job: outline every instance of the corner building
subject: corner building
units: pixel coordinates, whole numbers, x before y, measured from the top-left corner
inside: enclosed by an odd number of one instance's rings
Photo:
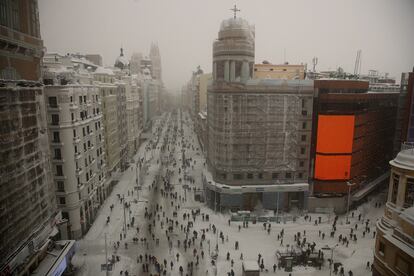
[[[374,255],[373,272],[373,276],[398,275],[414,275],[414,144],[410,143],[403,144],[399,153],[390,163],[391,167],[391,175],[389,183],[388,197],[384,212],[384,216],[377,222],[377,232]]]
[[[277,80],[253,79],[255,36],[254,28],[246,20],[239,18],[233,18],[222,21],[217,40],[213,43],[213,83],[208,87],[207,104],[207,152],[208,168],[202,173],[207,202],[211,208],[218,210],[231,209],[236,210],[245,209],[249,210],[261,205],[266,209],[280,210],[301,209],[306,207],[306,198],[308,190],[308,176],[313,90],[313,81],[305,80]]]

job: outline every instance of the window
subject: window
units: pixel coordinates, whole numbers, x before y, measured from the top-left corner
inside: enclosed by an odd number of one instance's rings
[[[300,167],[304,167],[304,161],[300,161],[299,164]]]
[[[400,176],[399,175],[394,173],[393,175],[392,182],[391,200],[391,202],[395,204],[397,199],[398,189]]]
[[[74,121],[75,119],[74,113],[71,113],[71,120]]]
[[[73,137],[75,138],[77,136],[76,131],[76,129],[73,129]]]
[[[248,173],[247,175],[247,179],[253,179],[253,174],[252,173]]]
[[[65,197],[59,197],[59,203],[62,204],[66,204]]]
[[[19,21],[20,21],[19,14],[20,14],[19,7],[19,2],[17,1],[12,1],[11,4],[12,4],[11,9],[12,7],[12,28],[16,30],[20,30],[20,26]]]
[[[82,96],[79,96],[79,103],[82,104]]]
[[[83,96],[84,103],[86,103],[86,96]]]
[[[306,100],[304,99],[302,99],[301,103],[302,101],[302,108],[305,108],[306,106]]]
[[[89,141],[87,141],[88,147],[89,149],[91,146],[91,142]]]
[[[78,153],[78,149],[76,145],[75,144],[74,149],[75,153]]]
[[[263,173],[259,173],[258,176],[259,179],[263,179]]]
[[[90,128],[88,124],[87,128],[87,132],[89,135],[90,131]]]
[[[57,149],[54,149],[54,159],[59,160],[63,159],[61,157],[61,150],[59,148],[55,148]]]
[[[399,255],[397,253],[395,267],[402,275],[410,275],[410,267],[409,262],[404,259]]]
[[[222,179],[226,179],[227,177],[226,173],[222,173],[221,176]]]
[[[57,190],[60,192],[64,192],[65,188],[64,190],[64,182],[62,181],[57,181]]]
[[[56,165],[56,175],[59,176],[63,176],[63,169],[61,165]]]
[[[379,243],[379,247],[378,251],[381,256],[384,256],[385,254],[385,245],[384,243],[380,241]]]
[[[85,137],[86,136],[86,132],[84,127],[82,128],[83,136]]]
[[[56,108],[57,106],[57,98],[55,97],[50,97],[48,98],[49,102],[49,106],[52,107]]]
[[[234,180],[241,180],[242,179],[242,175],[240,174],[234,174],[233,176]]]
[[[272,179],[277,179],[278,177],[278,173],[272,173]]]
[[[84,147],[84,152],[88,151],[87,150],[87,148],[86,143],[83,143]]]
[[[85,167],[88,166],[88,163],[86,158],[84,159]]]
[[[301,179],[303,178],[303,173],[298,173],[298,178]]]
[[[52,125],[59,125],[59,115],[57,114],[52,114],[51,117],[52,121]]]
[[[69,216],[68,212],[62,212],[62,218],[65,219],[69,220]]]
[[[407,182],[405,192],[404,206],[405,208],[409,208],[414,206],[414,178],[407,178]]]
[[[7,1],[0,1],[0,25],[8,26],[8,23],[10,15],[8,10]]]
[[[59,143],[60,141],[60,133],[58,132],[53,132],[53,142],[55,143]]]
[[[293,176],[292,175],[291,172],[286,172],[285,175],[286,178],[289,179]]]
[[[73,102],[73,96],[70,96],[70,102]]]
[[[300,149],[301,154],[305,154],[305,148],[303,147],[301,147],[301,151]]]
[[[86,180],[88,183],[89,179],[89,174],[87,172],[86,176]]]
[[[301,141],[306,141],[306,135],[302,135],[301,137]]]
[[[306,121],[305,123],[304,121],[302,124],[302,129],[306,129],[307,125]]]

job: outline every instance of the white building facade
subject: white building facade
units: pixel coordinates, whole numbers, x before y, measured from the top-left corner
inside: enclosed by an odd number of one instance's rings
[[[45,99],[47,108],[48,126],[48,132],[50,140],[51,160],[58,207],[62,210],[62,217],[69,221],[66,233],[62,232],[62,238],[78,239],[87,232],[95,217],[99,207],[107,197],[105,186],[105,168],[106,164],[103,129],[103,120],[100,96],[97,87],[91,85],[75,84],[67,85],[51,85],[45,86]]]

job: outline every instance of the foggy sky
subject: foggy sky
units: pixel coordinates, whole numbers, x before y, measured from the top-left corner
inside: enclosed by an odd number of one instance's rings
[[[322,70],[335,69],[340,66],[349,72],[353,72],[357,49],[362,49],[362,73],[366,73],[369,69],[376,69],[382,72],[389,72],[399,83],[401,72],[411,71],[414,65],[414,0],[240,0],[70,0],[39,0],[41,35],[48,52],[58,52],[62,54],[78,52],[102,54],[104,65],[113,66],[115,59],[119,54],[119,47],[123,46],[125,55],[129,58],[134,51],[148,55],[151,42],[158,42],[162,59],[163,79],[168,89],[178,89],[189,80],[192,71],[199,65],[206,72],[212,72],[212,44],[217,35],[221,21],[232,16],[231,8],[235,2],[241,10],[238,16],[243,17],[256,27],[256,64],[266,60],[272,63],[284,63],[284,50],[289,63],[307,63],[311,69],[311,60],[315,55],[319,60],[317,69]]]

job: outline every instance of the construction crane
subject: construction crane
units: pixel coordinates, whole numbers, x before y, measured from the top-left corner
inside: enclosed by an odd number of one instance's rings
[[[354,71],[354,75],[358,77],[361,72],[361,56],[362,50],[358,50],[357,53],[355,62]]]

